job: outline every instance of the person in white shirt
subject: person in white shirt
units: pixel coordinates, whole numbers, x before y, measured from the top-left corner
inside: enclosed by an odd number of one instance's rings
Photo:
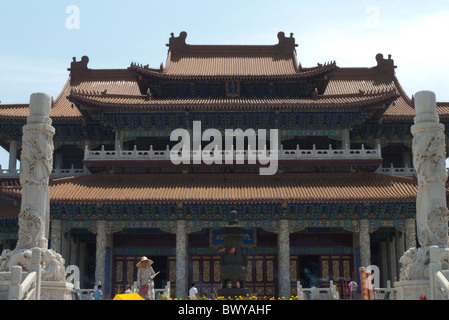
[[[189,295],[190,299],[194,300],[195,299],[197,298],[198,291],[196,287],[196,285],[197,284],[193,283],[192,282],[191,287],[189,291]]]

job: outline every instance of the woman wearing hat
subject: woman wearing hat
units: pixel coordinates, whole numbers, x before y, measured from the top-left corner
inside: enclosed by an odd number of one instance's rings
[[[153,261],[144,256],[143,255],[140,262],[137,263],[138,272],[137,273],[137,285],[139,289],[139,295],[146,299],[151,300],[155,300],[154,289],[154,282],[153,280],[156,275],[152,267]]]

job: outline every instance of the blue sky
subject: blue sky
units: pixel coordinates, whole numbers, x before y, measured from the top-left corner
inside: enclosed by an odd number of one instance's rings
[[[438,101],[449,101],[449,0],[408,1],[312,1],[290,0],[267,1],[240,0],[216,1],[212,0],[156,1],[111,1],[57,0],[23,1],[0,0],[0,103],[27,103],[32,92],[45,91],[56,97],[60,92],[68,76],[67,70],[73,57],[89,56],[91,68],[127,68],[132,61],[156,67],[165,62],[167,51],[166,44],[171,33],[188,32],[187,43],[194,44],[277,44],[277,32],[293,33],[298,44],[297,51],[298,59],[304,67],[335,60],[339,67],[371,67],[376,64],[375,57],[376,53],[391,54],[397,66],[396,74],[406,93],[410,96],[421,89],[435,91]],[[0,164],[7,169],[8,159],[0,151]],[[77,12],[69,9],[75,7]]]

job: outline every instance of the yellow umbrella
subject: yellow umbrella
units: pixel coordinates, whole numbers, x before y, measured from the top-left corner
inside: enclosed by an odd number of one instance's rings
[[[137,293],[129,293],[127,294],[118,294],[112,299],[115,300],[146,300]]]

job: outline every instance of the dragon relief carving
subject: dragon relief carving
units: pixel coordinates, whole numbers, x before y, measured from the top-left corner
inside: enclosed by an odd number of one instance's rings
[[[448,242],[448,219],[449,209],[440,206],[439,208],[430,212],[427,217],[427,224],[426,228],[421,235],[420,242],[422,246],[418,248],[413,247],[406,251],[399,261],[402,266],[400,273],[400,280],[406,280],[429,279],[430,247],[431,245],[447,246]],[[440,256],[443,270],[449,269],[449,253],[447,252]]]
[[[448,176],[445,167],[445,139],[444,134],[441,130],[433,129],[418,135],[413,138],[414,166],[418,174],[418,178],[422,184],[427,185],[429,181],[435,181],[439,179],[444,182],[447,180]]]
[[[443,207],[439,207],[439,208],[430,212],[427,217],[427,228],[422,232],[420,241],[423,246],[440,245],[447,245],[448,239],[448,214],[449,210]]]
[[[48,182],[48,178],[52,171],[53,153],[54,146],[51,137],[43,131],[33,130],[23,136],[23,145],[21,157],[21,170],[20,183],[22,186],[31,184],[35,184],[39,186],[46,186]]]
[[[46,247],[47,243],[46,239],[40,238],[41,230],[42,220],[38,211],[29,206],[22,210],[19,214],[18,220],[19,228],[19,239],[17,245],[17,249],[30,248],[37,246],[42,248]]]

